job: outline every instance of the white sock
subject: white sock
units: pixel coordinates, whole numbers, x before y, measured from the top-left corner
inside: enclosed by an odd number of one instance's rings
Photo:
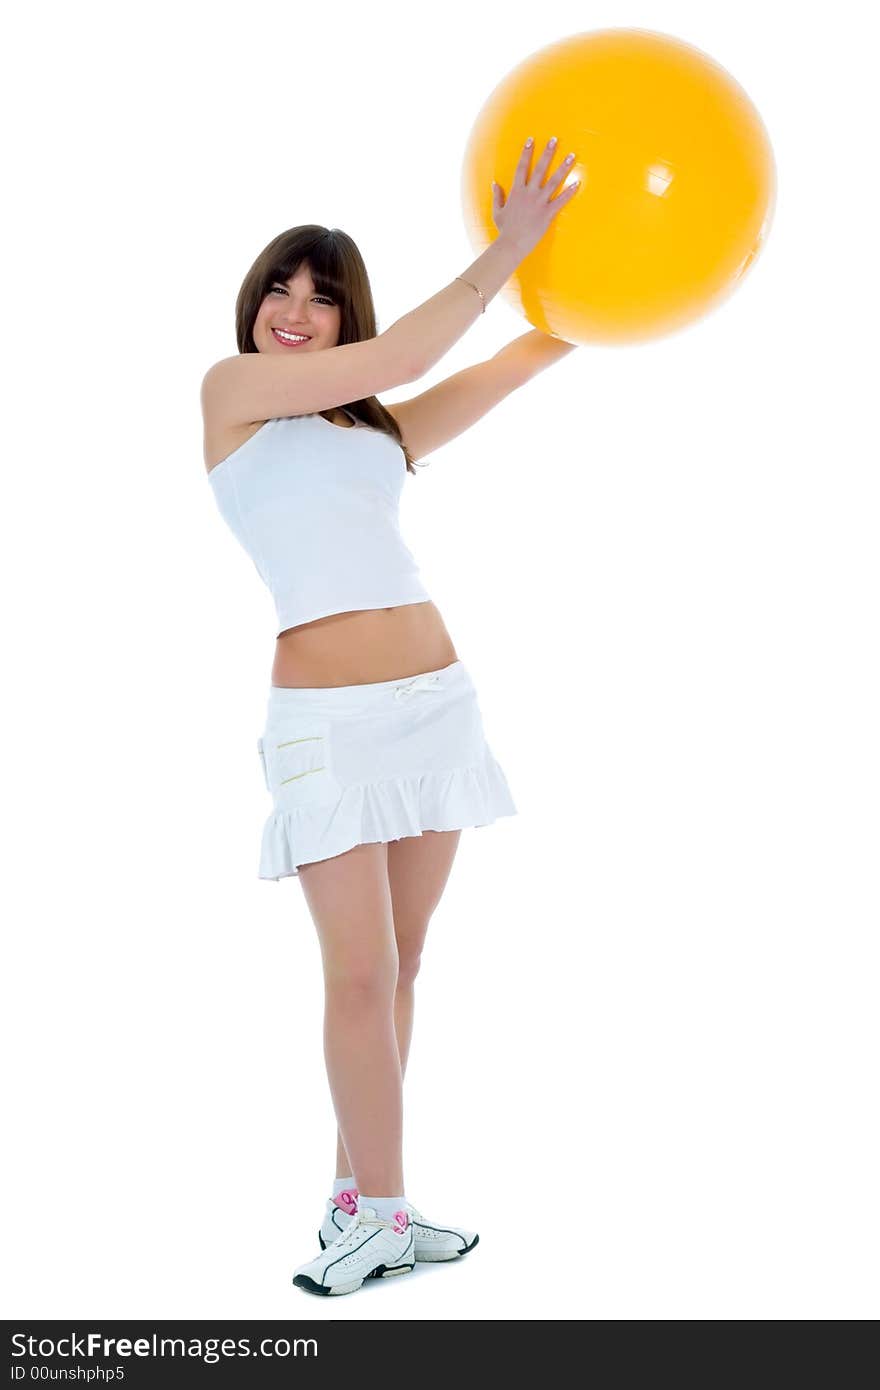
[[[368,1207],[373,1208],[381,1220],[394,1221],[397,1213],[401,1211],[406,1211],[404,1196],[369,1197],[359,1192],[358,1199],[358,1207],[361,1211]]]
[[[356,1186],[355,1179],[353,1175],[334,1179],[332,1195],[334,1197],[338,1196],[343,1190],[356,1190]]]

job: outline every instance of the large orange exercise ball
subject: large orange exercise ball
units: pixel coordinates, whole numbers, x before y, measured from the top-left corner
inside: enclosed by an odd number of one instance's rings
[[[526,137],[533,136],[532,174],[550,136],[559,137],[549,171],[553,174],[568,151],[577,154],[562,188],[578,177],[582,184],[500,292],[535,327],[575,344],[623,344],[660,337],[687,326],[720,304],[742,280],[767,235],[775,201],[775,166],[769,138],[757,110],[734,78],[707,54],[676,38],[648,30],[623,28],[591,31],[560,39],[525,59],[498,84],[480,111],[467,142],[462,174],[462,198],[468,236],[478,254],[499,236],[493,217],[492,180],[499,182],[507,199]]]

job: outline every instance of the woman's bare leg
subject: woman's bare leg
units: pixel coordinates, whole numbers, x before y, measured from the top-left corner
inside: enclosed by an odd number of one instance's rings
[[[448,880],[462,830],[444,832],[424,831],[421,837],[407,837],[387,844],[387,867],[398,956],[398,977],[394,1000],[394,1023],[402,1078],[405,1073],[412,1036],[414,1008],[414,984],[429,923]],[[347,1177],[353,1175],[342,1134],[337,1130],[336,1177]]]
[[[353,1165],[344,1175],[353,1174],[359,1190],[378,1195],[399,1195],[405,1193],[402,1160],[402,1075],[394,1021],[394,1001],[398,975],[398,958],[387,869],[387,845],[377,844],[360,845],[340,856],[299,867],[300,882],[318,934],[323,960],[325,989],[324,1048],[328,1078],[340,1132]]]

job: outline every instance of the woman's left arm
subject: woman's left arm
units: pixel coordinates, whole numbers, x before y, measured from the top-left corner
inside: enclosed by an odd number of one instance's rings
[[[531,330],[506,345],[490,358],[462,370],[415,397],[384,407],[396,418],[411,457],[416,461],[439,448],[468,429],[511,393],[554,362],[567,355],[576,345],[555,338],[539,330]]]
[[[568,355],[577,345],[556,338],[537,329],[533,329],[503,347],[492,360],[500,364],[500,368],[509,380],[511,389],[521,386],[553,363]]]

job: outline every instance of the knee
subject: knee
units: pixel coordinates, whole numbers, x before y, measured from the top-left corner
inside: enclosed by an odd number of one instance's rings
[[[359,1011],[386,1007],[393,998],[397,984],[398,964],[395,958],[373,959],[357,955],[334,963],[325,969],[325,987],[328,1000],[341,1005],[348,1011]]]
[[[399,952],[398,976],[397,983],[398,987],[408,987],[413,984],[420,968],[421,960],[421,950],[412,948],[401,948]]]

